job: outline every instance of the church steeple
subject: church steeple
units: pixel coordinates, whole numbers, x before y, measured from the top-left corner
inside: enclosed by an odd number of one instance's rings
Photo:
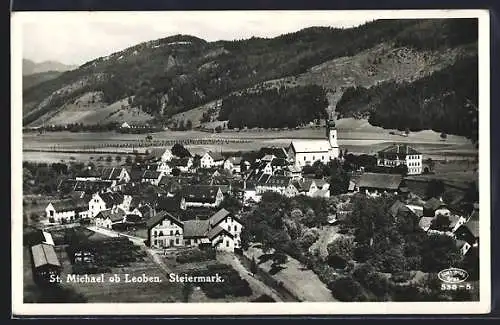
[[[328,115],[328,117],[326,121],[326,136],[329,142],[330,146],[331,154],[332,158],[337,158],[339,155],[339,149],[337,141],[337,132],[335,120],[333,113]]]

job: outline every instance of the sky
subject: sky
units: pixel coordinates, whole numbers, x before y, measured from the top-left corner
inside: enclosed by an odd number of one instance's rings
[[[50,60],[73,65],[79,65],[97,58],[111,54],[142,42],[179,34],[193,35],[208,41],[242,39],[257,37],[273,37],[312,26],[353,27],[374,19],[365,15],[347,15],[341,12],[326,11],[320,12],[279,12],[261,11],[233,12],[229,11],[221,12],[164,12],[158,13],[106,12],[26,13],[18,19],[22,28],[22,39],[23,57],[38,62]]]

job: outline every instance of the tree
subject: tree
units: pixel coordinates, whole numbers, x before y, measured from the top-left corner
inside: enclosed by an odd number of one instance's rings
[[[438,272],[444,269],[458,265],[458,264],[461,259],[461,255],[455,244],[455,240],[447,235],[430,234],[422,244],[421,252],[422,260],[422,271],[427,272]]]
[[[328,287],[331,291],[333,296],[339,300],[345,302],[353,302],[366,301],[366,297],[364,296],[362,287],[359,282],[358,282],[349,276],[344,276],[346,277],[341,277],[329,283]]]
[[[179,176],[181,174],[181,170],[179,168],[175,167],[172,169],[172,175],[175,176]]]
[[[106,162],[110,163],[111,161],[112,163],[113,159],[111,156],[107,156],[106,158]]]
[[[442,196],[445,190],[445,185],[443,181],[441,180],[433,179],[428,183],[426,191],[426,196],[429,198],[438,198]]]
[[[430,158],[426,159],[426,161],[425,161],[429,168],[429,171],[433,172],[431,171],[433,171],[435,166],[435,162],[431,159],[433,158],[428,157]]]
[[[409,128],[405,128],[405,135],[408,136],[409,136],[410,132]]]
[[[130,165],[131,164],[133,160],[131,156],[127,156],[125,161],[127,165]]]
[[[258,266],[256,262],[255,257],[252,256],[252,259],[250,265],[250,270],[252,274],[256,274],[258,271]]]
[[[189,151],[181,144],[180,143],[176,143],[172,146],[171,150],[172,154],[180,158],[192,157]]]
[[[440,137],[443,141],[447,139],[447,134],[444,132],[443,131],[440,135]]]
[[[152,141],[153,137],[151,135],[147,135],[146,137],[146,141]]]
[[[288,258],[286,254],[280,251],[276,251],[273,255],[272,260],[273,258],[273,263],[274,267],[278,267],[281,265],[286,263]]]
[[[223,200],[220,205],[220,208],[223,208],[234,214],[238,213],[243,206],[241,201],[235,197],[233,196],[226,196]]]
[[[352,237],[341,236],[335,240],[327,246],[327,250],[329,255],[336,255],[342,258],[347,261],[351,260],[353,258],[355,245],[354,240]]]
[[[186,128],[187,130],[191,130],[192,128],[192,121],[188,119],[186,123]]]
[[[120,161],[121,163],[122,157],[118,155],[115,157],[115,161],[119,163]]]

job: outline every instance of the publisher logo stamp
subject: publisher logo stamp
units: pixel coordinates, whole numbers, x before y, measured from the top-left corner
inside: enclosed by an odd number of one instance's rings
[[[443,270],[438,273],[438,278],[443,282],[449,284],[456,284],[461,283],[467,280],[469,276],[469,274],[465,270],[457,268],[449,268],[444,270]]]

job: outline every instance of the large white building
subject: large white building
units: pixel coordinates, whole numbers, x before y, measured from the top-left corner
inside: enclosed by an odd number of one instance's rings
[[[307,165],[313,165],[315,161],[320,161],[326,164],[331,160],[338,158],[339,154],[339,147],[337,141],[337,130],[333,119],[328,119],[326,125],[326,139],[322,140],[293,140],[290,145],[288,151],[288,155],[294,163],[294,165],[301,168]]]
[[[422,153],[419,152],[406,144],[395,144],[378,152],[377,166],[394,168],[400,165],[406,165],[408,169],[408,175],[417,175],[422,173]]]

